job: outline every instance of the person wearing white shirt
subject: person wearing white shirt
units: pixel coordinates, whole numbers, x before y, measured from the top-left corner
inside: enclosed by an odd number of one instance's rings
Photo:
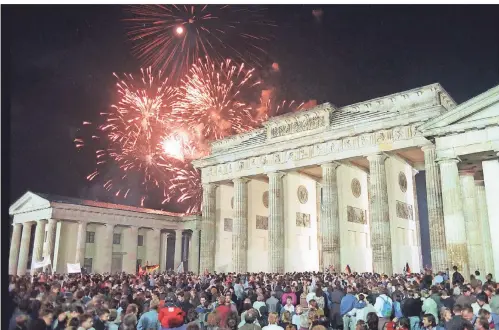
[[[268,319],[269,325],[262,328],[262,330],[284,330],[282,327],[277,324],[278,320],[278,316],[277,313],[269,313]]]
[[[374,307],[376,311],[376,313],[379,319],[378,323],[378,327],[379,329],[383,329],[383,327],[386,323],[390,321],[389,317],[385,317],[382,313],[385,302],[387,300],[393,310],[393,303],[392,299],[388,296],[387,295],[387,291],[386,289],[382,289],[381,295],[376,298],[376,301]]]

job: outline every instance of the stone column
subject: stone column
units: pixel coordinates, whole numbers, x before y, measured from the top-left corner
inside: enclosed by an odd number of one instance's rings
[[[233,180],[234,184],[234,199],[232,243],[232,261],[233,271],[237,273],[242,273],[247,272],[248,237],[248,194],[247,183],[249,180],[245,178],[238,178]]]
[[[268,237],[269,246],[268,253],[268,272],[275,273],[284,273],[285,265],[284,266],[285,258],[284,254],[285,246],[285,228],[283,212],[283,187],[282,178],[285,173],[277,172],[268,173],[269,181],[269,221],[268,226],[269,230]]]
[[[32,257],[32,263],[34,262],[38,262],[42,261],[43,257],[43,247],[45,235],[45,220],[38,220],[36,224],[35,235]],[[31,274],[33,275],[37,270],[32,267],[31,268]]]
[[[216,223],[216,186],[213,184],[203,184],[202,218],[201,227],[201,240],[200,263],[200,273],[204,273],[207,269],[210,273],[215,270],[215,259],[216,247],[215,243],[216,239],[216,233],[215,229]]]
[[[114,226],[113,224],[106,224],[105,227],[104,235],[102,243],[100,241],[97,246],[99,250],[98,253],[102,253],[102,261],[101,266],[100,273],[111,273],[113,240]]]
[[[45,244],[43,248],[43,256],[49,258],[51,261],[52,264],[54,262],[53,258],[54,250],[55,240],[57,221],[54,219],[50,219],[48,220],[47,231],[47,236]]]
[[[422,257],[421,236],[420,223],[419,212],[418,201],[417,192],[416,179],[416,175],[419,171],[415,170],[414,168],[412,172],[413,174],[413,178],[412,176],[413,181],[413,185],[414,207],[414,215],[416,231],[416,240],[415,244],[417,245],[419,259],[419,269],[414,269],[418,272],[419,272],[424,268],[423,263]]]
[[[21,240],[22,224],[18,223],[14,223],[16,224],[13,224],[13,231],[11,241],[10,251],[9,258],[9,275],[17,275],[17,270],[19,258],[19,252]]]
[[[322,195],[321,216],[322,240],[323,262],[324,266],[328,268],[333,265],[335,271],[337,272],[341,271],[340,235],[340,225],[338,199],[337,170],[339,165],[335,163],[321,164],[322,170]]]
[[[485,270],[485,264],[483,255],[481,221],[477,216],[477,204],[476,191],[474,177],[474,172],[466,171],[460,173],[460,179],[462,200],[465,222],[467,247],[469,259],[469,269],[471,275],[477,270],[484,272]]]
[[[161,245],[160,250],[161,248],[160,255],[160,271],[162,272],[166,271],[167,257],[168,253],[167,255],[168,248],[167,250],[167,241],[168,233],[163,231],[160,236],[161,240]]]
[[[199,272],[199,239],[200,235],[199,230],[195,229],[194,228],[191,238],[191,243],[189,251],[189,267],[188,265],[189,270],[196,274],[200,273]]]
[[[160,247],[160,235],[161,233],[159,229],[157,229],[153,228],[147,232],[146,260],[149,262],[149,265],[158,265],[159,263]]]
[[[76,245],[76,250],[74,263],[79,263],[81,268],[82,267],[83,267],[85,257],[86,243],[86,239],[87,223],[84,221],[80,221],[78,224],[77,240]]]
[[[485,273],[494,273],[494,263],[490,228],[487,207],[485,187],[483,181],[477,182],[475,187],[476,191],[477,199],[477,218],[481,221],[482,239],[483,245],[482,243],[485,268]]]
[[[460,184],[457,164],[459,160],[451,158],[449,159],[443,159],[439,161],[442,187],[442,194],[444,218],[445,225],[446,243],[449,267],[457,266],[464,277],[465,281],[469,281],[470,277],[469,270],[469,262],[466,239],[466,230],[462,200]],[[433,229],[430,226],[430,231]]]
[[[30,243],[31,233],[33,222],[24,222],[23,225],[21,240],[19,255],[19,259],[17,269],[17,275],[22,276],[26,274],[28,260],[29,252],[29,247]]]
[[[174,264],[174,269],[176,270],[177,268],[183,260],[182,259],[182,230],[175,230],[175,245]]]
[[[446,242],[445,225],[443,212],[442,189],[441,184],[440,169],[436,161],[436,153],[434,144],[422,148],[425,159],[425,171],[428,213],[429,230],[430,240],[430,248],[432,268],[434,272],[445,271],[449,266]]]
[[[369,211],[371,219],[370,225],[371,237],[371,242],[373,257],[373,270],[377,273],[391,275],[393,274],[391,236],[388,198],[386,174],[385,164],[386,156],[382,154],[375,154],[368,157],[370,169],[370,184],[369,188],[371,197],[369,205],[370,209]]]
[[[499,204],[498,200],[499,192],[499,163],[498,159],[491,159],[493,160],[483,161],[482,164],[484,175],[485,190],[489,224],[489,230],[490,234],[495,233],[499,233]],[[493,273],[495,279],[499,279],[499,245],[496,241],[492,244],[492,248],[494,267],[495,271]]]
[[[184,232],[182,242],[183,240],[182,257],[181,259],[183,262],[188,261],[188,255],[190,240],[190,236],[189,234]]]
[[[137,271],[137,257],[138,239],[138,235],[139,227],[135,226],[130,226],[132,227],[126,228],[123,232],[123,241],[124,239],[123,245],[125,254],[123,258],[123,269],[126,273],[135,274]]]

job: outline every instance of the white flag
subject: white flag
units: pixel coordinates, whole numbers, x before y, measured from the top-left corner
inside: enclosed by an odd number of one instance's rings
[[[42,261],[35,261],[33,258],[31,268],[34,269],[42,268],[47,266],[51,264],[51,259],[46,256],[45,256]]]
[[[183,273],[184,271],[184,269],[183,262],[181,262],[177,269],[177,273]]]
[[[81,273],[81,270],[80,263],[73,264],[67,263],[67,267],[68,273]]]

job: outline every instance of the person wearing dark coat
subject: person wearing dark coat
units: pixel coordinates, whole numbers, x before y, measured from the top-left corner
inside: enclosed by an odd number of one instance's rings
[[[40,310],[38,318],[32,321],[29,327],[29,330],[50,330],[53,319],[53,315],[54,315],[52,310],[47,308],[48,309],[44,309]]]
[[[340,315],[340,307],[341,301],[345,294],[341,289],[338,283],[333,290],[330,295],[331,297],[331,301],[332,305],[330,306],[329,307],[329,318],[331,325],[332,329],[337,329],[341,327],[343,324],[342,318]]]

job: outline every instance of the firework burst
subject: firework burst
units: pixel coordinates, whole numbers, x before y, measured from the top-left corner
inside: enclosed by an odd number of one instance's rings
[[[178,89],[169,85],[168,80],[162,78],[161,72],[156,76],[152,75],[151,68],[141,71],[141,77],[137,78],[130,74],[126,74],[121,78],[115,74],[117,80],[117,90],[119,97],[119,102],[111,106],[111,111],[102,114],[105,118],[104,123],[96,127],[100,133],[92,136],[94,140],[105,140],[106,147],[96,149],[97,169],[86,178],[92,181],[100,175],[102,168],[112,160],[122,172],[119,179],[126,182],[131,176],[140,178],[143,194],[142,202],[152,189],[163,190],[166,197],[166,190],[165,186],[169,180],[167,168],[172,158],[179,157],[173,154],[174,145],[165,134],[171,130],[172,114],[172,106],[177,101]],[[116,179],[109,179],[104,184],[104,188],[109,191],[116,191],[116,196],[126,197],[130,189],[123,189],[127,184],[119,184]],[[75,139],[76,146],[80,148],[85,146],[84,139]],[[105,138],[98,138],[101,134]],[[91,125],[91,123],[85,122],[84,124]]]
[[[258,123],[254,115],[254,111],[251,105],[243,100],[242,93],[243,87],[246,93],[253,87],[259,85],[260,81],[254,78],[254,69],[246,69],[244,64],[236,65],[229,59],[217,64],[208,58],[199,61],[192,66],[188,76],[183,80],[180,88],[182,96],[174,107],[174,112],[184,125],[207,140],[215,140],[231,135],[243,132],[255,127]]]
[[[124,20],[128,23],[128,35],[134,44],[133,52],[147,64],[170,73],[172,77],[179,78],[188,71],[192,64],[200,57],[208,56],[220,60],[226,57],[230,57],[246,61],[255,64],[261,63],[265,52],[261,45],[270,39],[269,28],[276,24],[265,19],[266,9],[260,6],[198,5],[132,5],[126,9],[133,17]]]

